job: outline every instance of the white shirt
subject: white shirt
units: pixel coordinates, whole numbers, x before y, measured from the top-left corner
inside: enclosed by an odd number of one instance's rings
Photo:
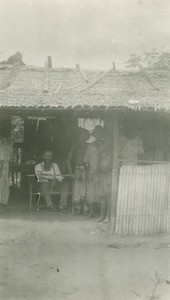
[[[56,163],[52,163],[51,169],[49,170],[44,170],[44,164],[43,162],[41,163],[36,165],[35,168],[35,173],[37,177],[39,182],[48,182],[49,178],[51,180],[55,180],[56,178],[59,182],[63,182],[62,181],[64,177],[63,177],[57,164]]]

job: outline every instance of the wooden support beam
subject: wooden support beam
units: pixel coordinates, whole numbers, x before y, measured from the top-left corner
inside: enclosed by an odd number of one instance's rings
[[[85,81],[88,83],[89,81],[84,72],[81,68],[79,64],[77,62],[76,67],[80,72],[80,73]]]
[[[150,79],[146,73],[144,69],[141,64],[138,63],[138,66],[141,72],[141,73],[149,83],[151,85],[154,90],[159,91],[159,90],[160,89],[155,87]]]
[[[72,90],[77,88],[81,86],[83,83],[82,82],[72,87],[71,88]]]
[[[116,215],[117,200],[118,190],[119,172],[119,159],[118,161],[119,155],[119,139],[118,124],[119,118],[118,120],[118,115],[115,111],[115,113],[113,116],[113,140],[113,158],[112,177],[111,198],[111,203],[110,222],[110,238],[111,238],[113,234],[115,229]]]
[[[54,94],[58,94],[61,88],[62,84],[60,82],[59,85],[58,85],[56,90],[55,90]]]
[[[82,92],[89,89],[94,86],[94,85],[98,83],[104,78],[112,72],[115,71],[115,63],[113,63],[113,67],[103,75],[97,80],[91,84],[89,85],[85,88],[79,91]]]

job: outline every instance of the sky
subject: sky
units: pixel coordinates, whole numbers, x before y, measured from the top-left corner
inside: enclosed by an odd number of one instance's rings
[[[128,59],[129,55],[135,53],[140,54],[149,51],[154,48],[160,51],[170,51],[170,36],[169,32],[170,24],[170,0],[0,0],[0,61],[5,59],[19,50],[22,53],[26,64],[37,66],[44,66],[47,56],[51,55],[52,59],[53,67],[75,67],[76,62],[86,69],[110,69],[114,60],[117,69],[125,69],[124,62]]]

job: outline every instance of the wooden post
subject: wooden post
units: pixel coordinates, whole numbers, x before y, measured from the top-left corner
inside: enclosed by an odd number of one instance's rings
[[[50,80],[49,69],[50,69],[49,64],[48,57],[46,63],[45,61],[45,66],[43,79],[42,84],[42,89],[43,93],[49,93],[49,84]]]
[[[49,69],[53,68],[52,67],[52,60],[51,56],[48,56],[47,59],[47,64]]]
[[[111,203],[110,222],[110,237],[113,235],[115,227],[116,215],[117,198],[118,190],[119,171],[119,160],[118,162],[119,154],[119,141],[118,122],[118,115],[116,112],[113,117],[113,158],[112,177],[111,198]]]

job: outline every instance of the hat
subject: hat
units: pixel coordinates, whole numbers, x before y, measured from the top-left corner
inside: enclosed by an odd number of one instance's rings
[[[90,134],[88,130],[84,128],[80,127],[78,127],[78,138],[80,138],[85,141],[86,141],[90,138]]]
[[[101,125],[97,125],[92,132],[91,135],[96,138],[97,137],[103,138],[104,136],[104,129]]]

